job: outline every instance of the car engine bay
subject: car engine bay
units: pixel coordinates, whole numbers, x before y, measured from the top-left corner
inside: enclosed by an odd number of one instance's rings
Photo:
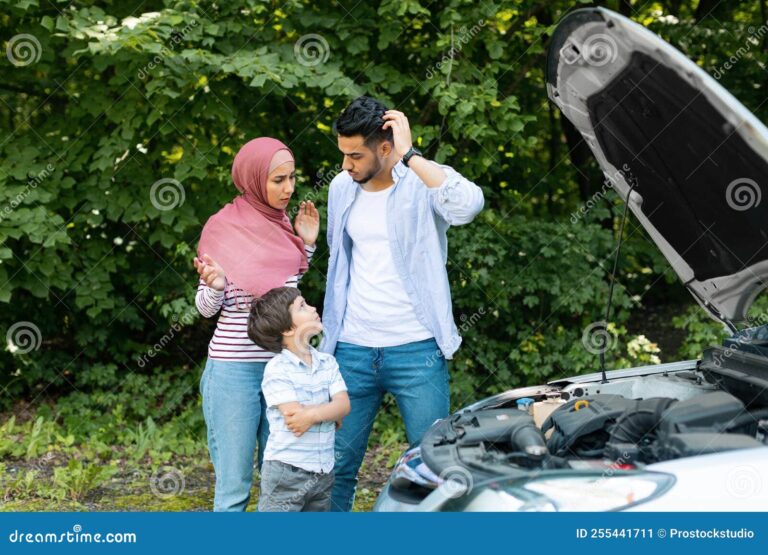
[[[568,383],[561,388],[521,399],[511,395],[490,406],[462,411],[435,423],[421,439],[418,464],[439,482],[461,473],[476,482],[502,476],[507,478],[524,477],[550,470],[641,470],[649,464],[681,458],[768,445],[768,358],[729,347],[713,347],[706,350],[701,360],[689,370],[625,377],[611,380]],[[435,484],[411,479],[394,479],[391,493],[417,499],[429,493]]]

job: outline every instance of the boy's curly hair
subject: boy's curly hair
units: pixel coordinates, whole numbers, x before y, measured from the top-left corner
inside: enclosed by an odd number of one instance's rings
[[[253,300],[251,306],[248,323],[248,336],[255,344],[271,352],[278,353],[282,351],[283,345],[283,332],[288,331],[292,328],[292,318],[290,312],[290,306],[301,293],[296,287],[279,287],[270,290],[260,297]]]

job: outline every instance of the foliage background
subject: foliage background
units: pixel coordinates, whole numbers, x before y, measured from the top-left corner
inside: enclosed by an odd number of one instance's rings
[[[596,357],[581,344],[585,328],[603,317],[622,204],[604,184],[588,149],[547,100],[543,77],[548,36],[563,13],[587,2],[512,0],[383,1],[116,1],[0,0],[2,39],[29,33],[39,42],[39,60],[24,66],[0,62],[0,328],[4,333],[20,322],[31,322],[41,332],[33,350],[25,354],[12,342],[0,354],[0,410],[5,412],[0,456],[11,461],[59,452],[88,464],[158,464],[179,456],[204,457],[203,426],[197,387],[214,321],[200,318],[194,311],[195,273],[190,262],[204,221],[235,194],[228,173],[235,151],[253,136],[281,137],[294,150],[300,175],[295,199],[315,199],[324,215],[327,186],[341,161],[329,125],[341,109],[360,93],[376,96],[409,115],[415,137],[428,156],[451,165],[483,187],[487,206],[473,224],[451,230],[448,269],[464,344],[452,365],[453,406],[509,388],[597,369]],[[618,341],[608,355],[609,367],[693,356],[723,334],[702,315],[643,231],[630,219],[621,256],[611,327]],[[766,120],[766,34],[756,35],[766,21],[765,0],[746,2],[616,0],[596,3],[624,13],[665,38],[712,74],[762,120]],[[322,244],[301,289],[321,307],[327,251]],[[380,417],[373,442],[395,444],[404,438],[394,410]],[[171,210],[159,210],[151,187],[162,178],[180,182]],[[309,35],[320,51],[301,51]],[[722,64],[738,53],[738,62],[725,71]]]

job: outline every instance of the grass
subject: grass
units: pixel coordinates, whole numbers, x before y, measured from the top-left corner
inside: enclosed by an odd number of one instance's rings
[[[3,415],[0,431],[0,511],[208,511],[212,509],[215,477],[204,440],[184,435],[173,421],[160,426],[151,421],[140,423],[127,433],[123,443],[110,444],[102,438],[76,438],[60,424],[40,417],[20,421],[13,415]],[[367,512],[371,509],[392,465],[405,446],[397,441],[398,435],[393,433],[384,444],[370,447],[363,464],[354,510]],[[255,511],[258,500],[259,472],[255,472],[251,498],[247,510]]]

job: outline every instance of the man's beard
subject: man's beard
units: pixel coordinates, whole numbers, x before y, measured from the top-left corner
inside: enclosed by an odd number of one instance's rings
[[[373,169],[368,172],[365,176],[360,179],[356,180],[358,184],[365,184],[377,174],[381,171],[382,165],[378,158],[375,158],[375,165]]]

